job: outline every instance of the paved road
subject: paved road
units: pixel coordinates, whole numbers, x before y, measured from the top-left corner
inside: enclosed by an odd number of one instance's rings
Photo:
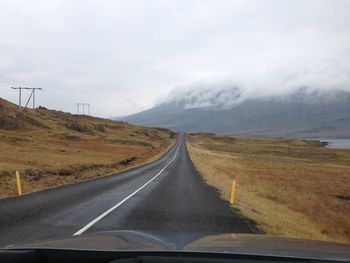
[[[177,232],[226,233],[230,232],[241,233],[253,232],[247,222],[219,198],[215,190],[204,183],[196,171],[187,153],[184,135],[180,135],[176,145],[162,158],[152,163],[123,173],[75,184],[42,191],[25,196],[0,200],[0,245],[18,244],[47,239],[64,237],[98,231],[129,229],[153,232],[162,232],[173,233]]]

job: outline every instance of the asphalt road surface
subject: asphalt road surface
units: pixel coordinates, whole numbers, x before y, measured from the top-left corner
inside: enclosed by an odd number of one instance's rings
[[[98,231],[119,230],[139,230],[152,233],[156,232],[177,233],[247,233],[252,232],[252,228],[247,221],[235,211],[225,202],[220,199],[215,189],[205,184],[195,169],[187,153],[185,142],[185,136],[181,134],[178,139],[176,144],[168,153],[158,160],[150,164],[121,173],[76,184],[59,187],[19,197],[0,200],[0,246],[28,243],[41,240],[79,235]]]

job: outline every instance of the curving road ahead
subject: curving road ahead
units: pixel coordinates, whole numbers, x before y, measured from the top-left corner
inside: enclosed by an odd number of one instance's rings
[[[150,164],[121,173],[76,184],[59,187],[19,197],[0,200],[0,245],[21,244],[45,239],[58,238],[98,231],[119,230],[124,229],[171,233],[181,232],[212,233],[250,233],[252,229],[246,220],[219,198],[216,190],[205,184],[193,166],[186,149],[185,136],[181,133],[176,144],[168,153],[158,160]]]

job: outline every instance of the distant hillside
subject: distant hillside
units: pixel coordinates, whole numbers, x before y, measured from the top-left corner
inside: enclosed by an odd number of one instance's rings
[[[16,195],[15,176],[15,170],[20,171],[23,181],[23,190],[27,193],[58,185],[77,182],[112,172],[119,171],[153,160],[165,152],[174,142],[175,134],[170,130],[159,128],[150,128],[140,127],[121,122],[88,116],[76,115],[58,111],[50,110],[40,107],[35,110],[35,116],[29,109],[18,115],[18,106],[0,98],[0,198]]]
[[[304,88],[290,94],[282,96],[258,97],[244,98],[237,87],[223,90],[214,91],[202,90],[198,92],[188,92],[148,110],[122,118],[121,120],[135,124],[153,127],[165,127],[179,131],[210,132],[221,134],[256,136],[307,137],[350,137],[350,92],[335,90],[331,91],[309,90]]]

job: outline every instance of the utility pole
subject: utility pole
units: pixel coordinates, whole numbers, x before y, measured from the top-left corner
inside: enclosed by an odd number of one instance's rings
[[[18,110],[19,114],[21,111],[21,97],[22,89],[27,89],[27,87],[10,87],[15,90],[19,90],[19,97]]]
[[[33,113],[34,115],[35,105],[35,89],[33,89],[32,93],[33,91],[33,102],[32,100],[33,104]]]
[[[88,103],[84,104],[87,106],[88,111],[88,115],[90,115],[90,104]]]
[[[87,111],[89,116],[90,114],[90,104],[88,103],[76,103],[77,105],[77,114],[80,115],[80,106],[82,106],[82,115],[85,115],[85,106],[87,106]]]
[[[10,87],[15,90],[19,89],[19,105],[18,112],[21,113],[21,106],[22,90],[31,90],[30,96],[29,97],[24,108],[24,109],[28,106],[28,102],[29,104],[31,98],[33,97],[32,101],[33,113],[34,115],[35,109],[35,91],[38,90],[42,90],[42,88],[37,88],[19,87]]]

